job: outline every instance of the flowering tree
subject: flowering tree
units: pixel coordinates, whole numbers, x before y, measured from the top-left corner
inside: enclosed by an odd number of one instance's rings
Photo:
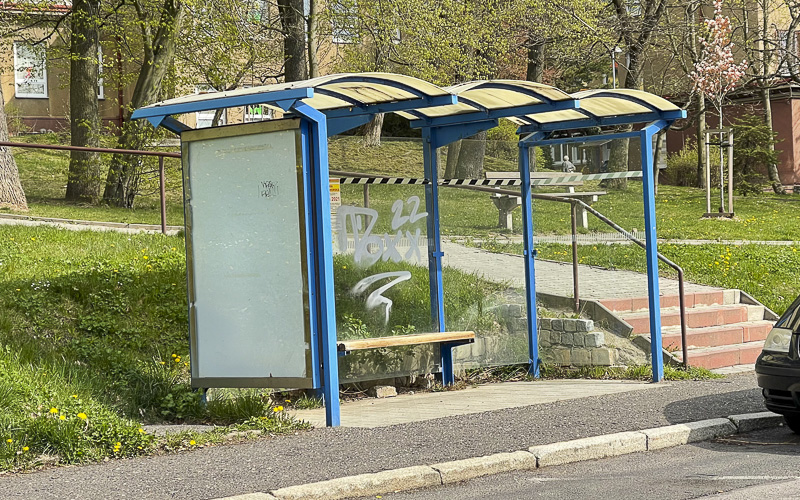
[[[739,64],[735,63],[732,51],[733,45],[731,38],[732,31],[729,17],[722,15],[722,0],[714,0],[714,18],[704,20],[708,33],[707,38],[699,38],[702,46],[702,55],[700,59],[694,66],[694,70],[689,74],[694,84],[694,90],[701,92],[712,102],[717,110],[719,118],[719,128],[723,129],[723,104],[725,97],[736,85],[745,74],[748,66],[747,61],[743,61]],[[720,146],[720,210],[723,211],[722,190],[723,152]],[[720,145],[723,141],[722,131],[720,137]]]
[[[708,30],[708,38],[699,38],[702,46],[702,58],[694,65],[694,70],[690,75],[694,83],[694,90],[702,92],[713,102],[719,113],[720,121],[720,127],[722,127],[722,109],[724,98],[736,85],[740,79],[744,76],[748,66],[746,60],[736,65],[732,52],[733,44],[731,40],[732,31],[729,18],[722,14],[722,0],[715,0],[714,4],[715,10],[713,19],[705,19],[705,24]]]

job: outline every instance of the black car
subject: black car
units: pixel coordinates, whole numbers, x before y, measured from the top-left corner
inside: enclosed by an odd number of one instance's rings
[[[756,362],[755,369],[757,374],[758,384],[762,389],[766,407],[771,411],[783,415],[788,426],[796,433],[800,434],[800,297],[798,297],[777,322],[766,338],[763,350]]]

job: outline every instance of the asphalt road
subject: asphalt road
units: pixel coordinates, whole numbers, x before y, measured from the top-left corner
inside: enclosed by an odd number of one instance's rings
[[[709,496],[717,500],[764,498],[800,498],[800,437],[784,427],[651,452],[539,469],[534,471],[518,472],[485,477],[450,486],[404,493],[381,495],[386,500],[460,500],[496,498],[511,499],[571,499],[606,498],[618,500],[655,499],[683,500]]]
[[[626,431],[766,410],[751,371],[719,380],[672,382],[654,389],[602,396],[587,394],[586,398],[373,429],[346,428],[322,429],[243,444],[213,447],[184,453],[107,462],[82,466],[54,468],[28,474],[0,476],[0,499],[80,498],[85,499],[206,499],[256,492],[357,474],[526,449],[530,446],[622,431]]]

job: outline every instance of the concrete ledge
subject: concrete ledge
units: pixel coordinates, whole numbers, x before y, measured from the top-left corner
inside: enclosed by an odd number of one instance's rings
[[[539,467],[563,464],[586,460],[596,459],[637,452],[647,451],[647,437],[641,432],[623,432],[619,433],[580,439],[559,443],[531,447],[528,451],[537,457],[537,463]]]
[[[737,432],[737,428],[728,418],[718,418],[683,424],[679,424],[670,426],[648,429],[639,431],[647,437],[647,449],[652,450],[661,449],[733,434]]]
[[[442,484],[448,484],[488,475],[496,474],[511,471],[533,469],[537,468],[537,458],[532,454],[526,451],[520,451],[509,453],[501,453],[480,457],[434,464],[430,466],[440,472]]]
[[[339,499],[375,495],[390,492],[437,486],[441,485],[440,473],[427,466],[410,467],[368,474],[339,478],[331,480],[288,487],[269,492],[276,498],[282,500],[319,499]]]
[[[730,421],[735,425],[739,433],[744,433],[756,430],[777,427],[784,423],[783,416],[769,411],[747,414],[733,415],[729,416]]]

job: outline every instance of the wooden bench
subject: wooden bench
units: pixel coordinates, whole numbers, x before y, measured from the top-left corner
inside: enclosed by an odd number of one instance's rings
[[[442,332],[402,335],[362,339],[344,340],[337,342],[337,350],[341,356],[353,351],[380,348],[405,346],[437,343],[441,345],[441,367],[444,385],[454,384],[454,374],[452,348],[461,345],[474,343],[476,334],[472,331],[460,331],[456,332]]]
[[[537,196],[555,197],[579,199],[588,205],[591,205],[598,200],[600,196],[607,194],[603,191],[591,192],[575,192],[575,186],[583,186],[583,180],[567,180],[547,184],[548,187],[567,187],[568,193],[537,193]],[[495,193],[490,196],[499,213],[498,227],[510,230],[512,229],[512,211],[521,205],[521,197]],[[579,173],[549,172],[530,172],[531,180],[552,179],[572,175],[580,175]],[[519,172],[485,172],[485,178],[492,180],[519,180]],[[577,208],[578,224],[588,230],[588,215],[584,207],[579,205]]]

